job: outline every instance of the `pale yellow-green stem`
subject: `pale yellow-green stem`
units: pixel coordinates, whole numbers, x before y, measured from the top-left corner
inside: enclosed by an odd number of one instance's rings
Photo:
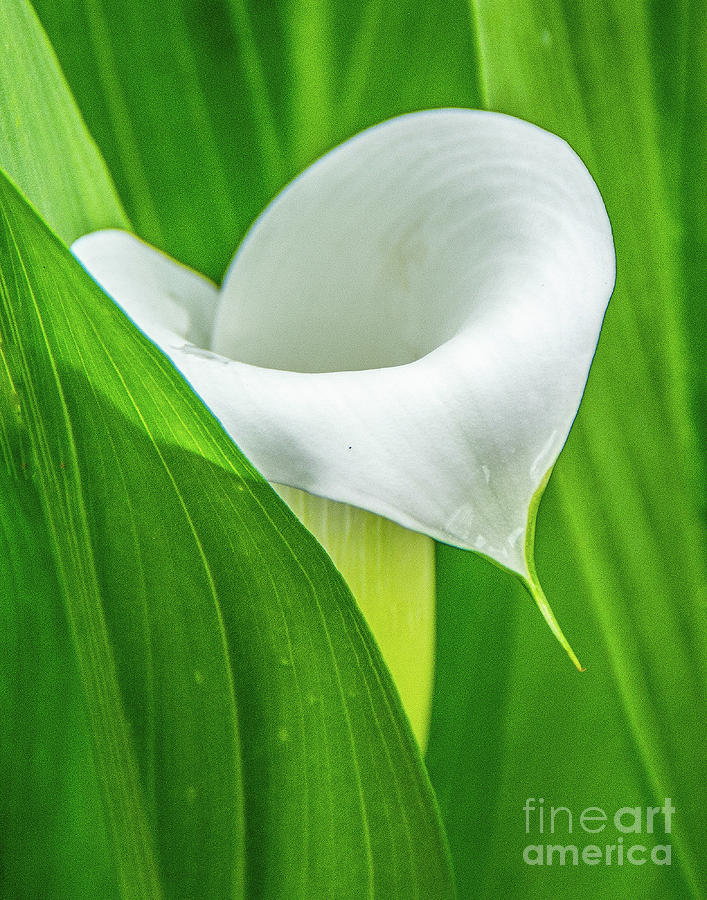
[[[435,581],[434,542],[426,536],[410,531],[391,521],[358,508],[314,496],[293,488],[275,485],[276,489],[298,517],[322,544],[347,582],[374,635],[396,685],[414,733],[423,752],[427,744],[434,674],[435,632]]]

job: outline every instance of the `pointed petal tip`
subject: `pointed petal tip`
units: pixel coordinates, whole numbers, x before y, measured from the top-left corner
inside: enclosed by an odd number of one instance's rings
[[[548,626],[558,641],[577,670],[581,673],[587,670],[583,667],[562,630],[553,612],[542,588],[536,579],[530,578],[522,577],[522,581],[535,601]]]

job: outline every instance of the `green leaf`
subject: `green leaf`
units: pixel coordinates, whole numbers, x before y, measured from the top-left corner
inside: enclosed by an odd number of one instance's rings
[[[127,226],[127,221],[108,173],[67,87],[51,47],[29,4],[20,0],[15,0],[0,7],[0,34],[4,37],[0,57],[0,165],[22,189],[57,233],[68,243],[90,230],[102,227]]]
[[[10,547],[9,584],[18,625],[1,656],[33,671],[34,657],[21,657],[20,631],[33,620],[21,612],[31,600],[59,622],[53,640],[65,648],[52,659],[84,703],[95,769],[85,761],[82,780],[73,780],[74,806],[90,821],[98,783],[105,840],[96,844],[95,872],[112,868],[121,896],[262,896],[315,897],[350,896],[449,897],[452,891],[445,846],[430,786],[392,683],[353,599],[321,548],[239,453],[172,367],[95,285],[4,178],[0,184],[0,287],[3,375],[2,450],[14,498],[25,512],[25,529],[16,533],[14,519],[2,532]],[[40,701],[50,723],[61,723],[62,709],[54,698],[34,698],[15,684],[6,714],[21,722],[24,742],[52,740],[36,723]],[[45,578],[34,579],[34,560],[22,558],[29,528],[41,542]],[[7,844],[18,854],[33,854],[32,844],[15,836]],[[33,809],[41,806],[33,785],[24,785]],[[30,751],[21,738],[7,762]],[[2,888],[9,896],[23,889],[10,879]],[[70,897],[66,880],[49,891]],[[13,861],[7,879],[28,865]]]

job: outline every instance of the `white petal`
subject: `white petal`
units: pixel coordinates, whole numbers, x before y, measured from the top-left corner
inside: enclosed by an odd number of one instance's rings
[[[208,346],[219,297],[218,289],[210,280],[173,260],[129,233],[110,229],[86,235],[77,240],[72,247],[73,253],[101,286],[113,297],[136,324],[159,345],[159,332],[177,335],[200,347]]]
[[[269,478],[367,508],[447,542],[481,551],[529,579],[525,548],[529,504],[562,448],[579,404],[614,279],[614,252],[609,222],[599,192],[582,162],[562,140],[518,119],[486,112],[443,110],[409,115],[370,129],[324,157],[284,191],[256,222],[232,264],[223,288],[211,348],[232,359],[303,374],[254,370],[233,376],[247,383],[248,406],[219,395],[218,405],[231,433]],[[222,382],[209,399],[228,391]]]
[[[145,316],[121,295],[122,282],[108,280],[104,263],[85,254],[83,240],[74,248],[88,269],[170,357],[266,478],[365,508],[446,542],[480,551],[531,581],[525,550],[530,504],[562,447],[579,404],[614,279],[614,253],[609,224],[599,192],[581,161],[563,141],[525,122],[493,113],[444,110],[409,115],[373,128],[324,157],[284,191],[257,221],[236,257],[224,285],[210,348],[221,356],[197,349],[181,324],[167,332],[151,308]],[[172,295],[181,296],[193,275],[162,259],[144,267],[170,282]],[[123,276],[119,259],[109,273]]]

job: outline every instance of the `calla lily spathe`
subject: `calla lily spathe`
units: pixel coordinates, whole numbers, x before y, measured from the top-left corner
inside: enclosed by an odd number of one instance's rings
[[[269,480],[367,509],[439,540],[483,553],[526,580],[556,633],[561,635],[536,582],[531,552],[537,498],[566,439],[581,398],[616,272],[610,224],[598,189],[580,159],[563,140],[521,120],[499,114],[466,110],[435,110],[406,115],[371,128],[326,155],[290,184],[256,221],[235,256],[221,289],[125,232],[107,231],[84,236],[72,248],[86,269],[177,366],[248,457]]]

